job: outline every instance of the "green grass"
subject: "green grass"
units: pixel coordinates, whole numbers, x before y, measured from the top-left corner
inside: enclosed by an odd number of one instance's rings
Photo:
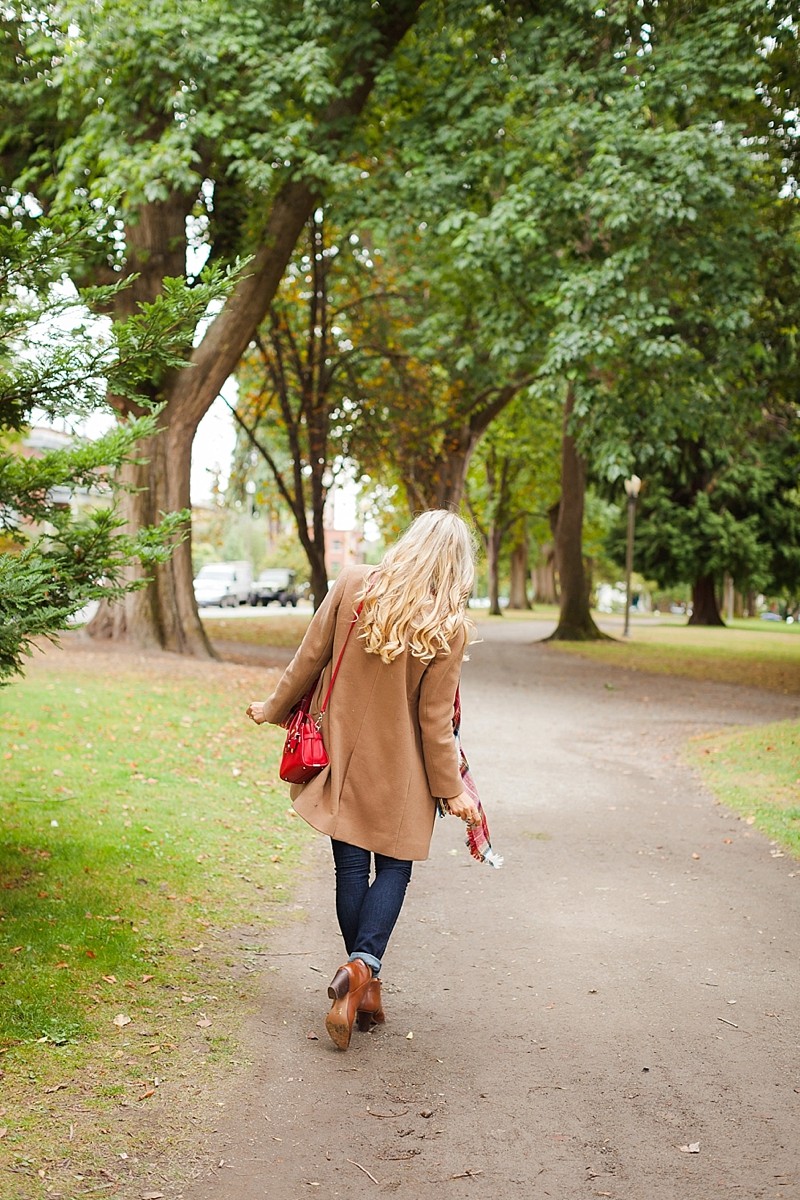
[[[75,1150],[90,1166],[103,1158],[103,1139],[81,1138],[81,1127],[120,1103],[144,1107],[155,1078],[176,1072],[188,1040],[200,1064],[237,1053],[233,1032],[243,1004],[253,1000],[240,927],[267,923],[268,902],[283,898],[306,827],[290,812],[286,787],[276,778],[281,730],[253,727],[242,715],[248,701],[268,691],[266,673],[156,659],[146,669],[125,657],[52,653],[31,667],[28,678],[0,692],[0,751],[3,835],[0,851],[0,1067],[4,1072],[0,1168],[21,1176],[14,1199],[47,1194],[39,1169],[51,1186],[65,1148],[52,1143],[59,1120],[42,1121],[44,1108],[52,1119],[68,1095],[46,1091],[79,1077],[83,1117],[75,1117]]]
[[[708,734],[692,739],[688,752],[690,759],[700,770],[705,782],[721,802],[738,812],[750,823],[796,856],[800,858],[800,720],[719,733]]]
[[[709,628],[669,625],[633,625],[631,639],[599,643],[549,643],[557,651],[577,654],[608,665],[659,674],[678,675],[704,680],[753,686],[790,694],[800,694],[800,640],[792,626],[775,629],[757,622],[741,622],[742,628]]]

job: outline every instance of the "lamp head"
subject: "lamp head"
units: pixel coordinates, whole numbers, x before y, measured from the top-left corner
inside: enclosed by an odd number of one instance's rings
[[[625,490],[629,498],[636,499],[639,494],[642,482],[642,480],[635,474],[625,480],[624,484]]]

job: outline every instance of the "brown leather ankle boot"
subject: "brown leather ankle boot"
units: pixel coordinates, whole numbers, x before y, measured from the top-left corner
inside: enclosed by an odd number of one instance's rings
[[[366,990],[373,979],[371,968],[359,958],[344,964],[338,969],[328,988],[328,995],[334,1001],[325,1021],[327,1032],[336,1045],[344,1051],[348,1048],[356,1015],[363,1002]]]
[[[384,1023],[386,1018],[382,1003],[381,980],[374,978],[367,984],[357,1011],[357,1020],[359,1031],[368,1031],[375,1024]]]

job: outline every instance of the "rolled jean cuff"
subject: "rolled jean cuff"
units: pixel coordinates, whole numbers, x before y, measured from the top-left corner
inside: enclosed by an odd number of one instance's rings
[[[349,955],[349,961],[361,960],[371,968],[375,977],[379,974],[381,967],[381,960],[366,952],[355,952]]]

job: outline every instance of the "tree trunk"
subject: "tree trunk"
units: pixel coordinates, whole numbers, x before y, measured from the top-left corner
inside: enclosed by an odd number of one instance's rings
[[[168,402],[160,418],[160,433],[148,442],[149,465],[141,479],[149,495],[133,501],[128,512],[132,532],[140,528],[144,516],[188,506],[191,447],[197,427],[240,360],[268,310],[299,237],[318,200],[318,184],[311,180],[288,180],[278,190],[261,233],[260,246],[184,368],[177,373],[160,397]],[[144,648],[156,646],[186,654],[207,655],[212,653],[194,605],[191,546],[189,537],[178,546],[169,564],[158,568],[152,583],[125,602],[123,615],[101,611],[88,630],[95,636],[121,637]],[[321,119],[325,130],[321,137],[327,152],[348,134],[370,95],[377,74],[414,22],[421,0],[388,0],[373,8],[374,38],[369,48],[369,59],[348,63],[348,76],[359,81],[331,103]],[[128,271],[142,270],[126,302],[155,298],[165,275],[182,275],[185,270],[185,215],[179,223],[175,215],[184,211],[187,198],[180,196],[156,205],[144,206],[130,230]],[[172,267],[178,253],[181,261],[177,270]]]
[[[533,594],[534,602],[549,604],[558,604],[559,598],[555,567],[555,549],[553,543],[549,542],[539,546],[539,558],[533,569]]]
[[[114,605],[103,604],[87,630],[94,637],[128,641],[144,649],[161,649],[184,654],[215,657],[197,610],[192,583],[191,556],[191,527],[187,521],[186,538],[176,548],[169,562],[155,566],[150,584],[125,596]],[[178,511],[189,507],[189,456],[175,449],[173,428],[171,438],[158,434],[139,445],[141,460],[122,469],[121,480],[131,489],[124,493],[121,509],[129,529],[159,524],[161,513]],[[129,569],[129,579],[143,579],[147,573],[139,566]]]
[[[692,614],[688,621],[688,625],[713,626],[724,626],[724,622],[720,614],[714,577],[707,574],[694,582],[692,592]]]
[[[499,562],[502,537],[501,531],[496,522],[492,521],[486,542],[489,596],[490,604],[489,611],[491,615],[502,616],[502,612],[499,602]]]
[[[310,556],[310,584],[314,608],[316,612],[327,594],[328,588],[327,573],[323,553],[315,553]]]
[[[549,640],[564,640],[575,641],[604,640],[608,637],[598,629],[591,615],[589,603],[589,594],[582,547],[582,531],[585,489],[585,464],[578,452],[574,436],[570,431],[571,421],[575,401],[574,390],[571,384],[567,392],[563,426],[561,494],[555,532],[555,548],[561,597],[558,626]]]
[[[447,508],[456,512],[462,503],[470,460],[479,439],[465,423],[460,429],[447,437],[437,456],[427,460],[421,459],[414,462],[411,470],[402,478],[411,511],[415,513],[428,509]]]
[[[516,610],[528,610],[532,608],[528,593],[528,585],[530,577],[529,566],[529,550],[527,530],[523,524],[518,539],[512,548],[510,560],[510,583],[509,608]]]

